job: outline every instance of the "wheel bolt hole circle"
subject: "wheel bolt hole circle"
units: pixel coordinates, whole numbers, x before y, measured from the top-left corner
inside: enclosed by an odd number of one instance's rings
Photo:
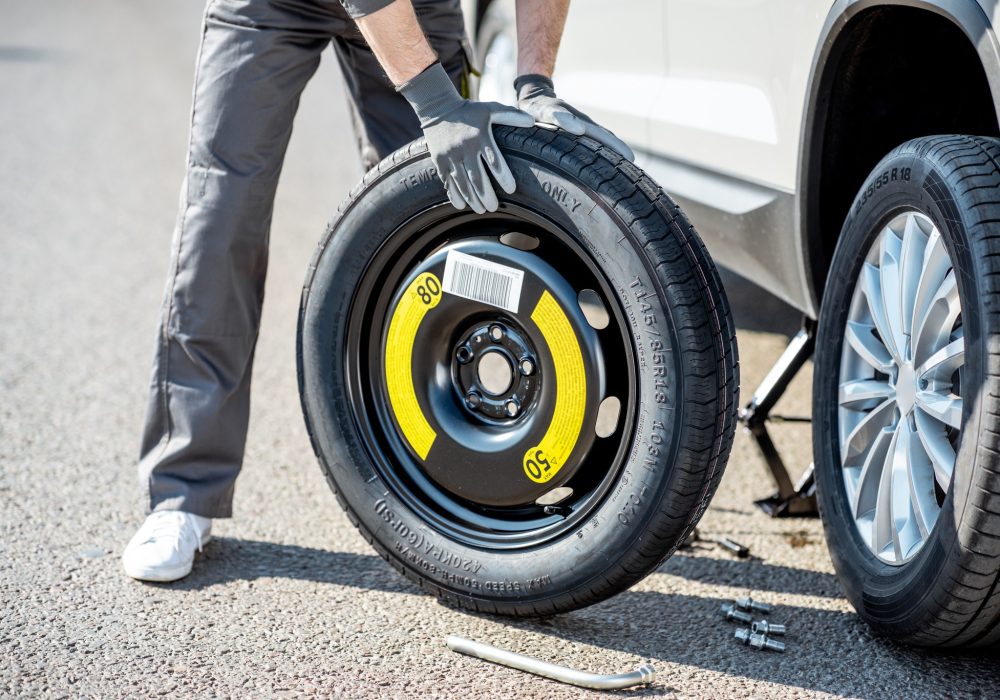
[[[531,338],[516,322],[496,317],[471,324],[459,331],[457,340],[452,350],[452,383],[461,404],[479,420],[494,421],[494,425],[519,424],[530,417],[543,381],[543,368]]]

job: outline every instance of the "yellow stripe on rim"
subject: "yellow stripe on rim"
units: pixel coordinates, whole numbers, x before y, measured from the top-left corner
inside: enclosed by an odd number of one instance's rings
[[[524,471],[528,478],[537,483],[545,483],[554,478],[569,458],[578,440],[584,417],[587,399],[587,384],[582,352],[576,335],[563,309],[549,292],[545,291],[530,316],[543,335],[555,366],[556,401],[552,420],[540,443],[530,448],[524,455],[523,462]]]
[[[417,331],[425,315],[440,302],[442,289],[440,281],[433,273],[424,273],[413,280],[401,297],[390,320],[385,356],[385,375],[388,394],[393,413],[409,445],[421,459],[425,460],[436,438],[436,433],[425,417],[418,402],[413,384],[412,367],[413,347]]]

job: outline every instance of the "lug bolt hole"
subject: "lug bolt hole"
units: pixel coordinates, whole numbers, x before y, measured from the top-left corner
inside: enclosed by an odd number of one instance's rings
[[[519,369],[522,375],[529,376],[534,373],[535,369],[534,361],[529,357],[525,357],[520,360],[519,365]]]
[[[489,329],[489,333],[490,337],[494,342],[498,342],[502,340],[505,334],[505,330],[503,326],[499,324],[493,324]]]
[[[473,352],[468,344],[464,344],[458,348],[456,352],[456,359],[461,364],[467,364],[473,360]]]
[[[474,391],[470,391],[466,396],[466,402],[467,406],[471,409],[476,409],[480,406],[482,401],[481,397],[478,393]]]
[[[512,399],[507,401],[505,405],[505,410],[506,414],[510,417],[514,417],[518,414],[519,410],[519,406],[518,402]]]

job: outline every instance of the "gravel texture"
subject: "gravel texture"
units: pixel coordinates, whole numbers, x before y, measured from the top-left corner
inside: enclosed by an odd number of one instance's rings
[[[182,170],[200,7],[195,0],[110,0],[23,2],[0,0],[0,71],[4,93],[0,106],[0,551],[0,697],[117,696],[580,697],[592,694],[453,654],[443,646],[447,634],[458,634],[597,672],[621,672],[649,660],[658,672],[655,686],[619,695],[698,697],[948,697],[993,695],[1000,679],[995,658],[982,653],[942,654],[902,648],[874,639],[840,594],[817,520],[768,520],[750,502],[772,489],[762,461],[744,435],[739,436],[722,487],[701,525],[702,537],[726,534],[748,545],[755,557],[745,561],[704,543],[679,555],[635,588],[601,605],[544,621],[516,622],[454,611],[418,591],[374,555],[338,509],[315,464],[300,416],[294,372],[295,311],[306,265],[327,218],[360,175],[336,63],[330,53],[305,95],[285,171],[273,227],[270,275],[256,366],[251,433],[233,521],[220,521],[192,576],[175,585],[145,585],[123,576],[118,556],[143,515],[136,499],[134,464],[148,381],[155,325]],[[789,310],[731,276],[730,287],[739,326],[746,400],[797,324]],[[749,593],[776,606],[769,619],[789,625],[786,655],[755,652],[734,642],[734,628],[717,614],[720,602]],[[809,463],[809,427],[784,424],[773,431],[792,464]],[[810,376],[805,370],[779,410],[807,415]]]

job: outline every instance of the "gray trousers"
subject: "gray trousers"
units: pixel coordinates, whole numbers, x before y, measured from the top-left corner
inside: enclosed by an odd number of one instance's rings
[[[150,510],[177,509],[208,517],[230,517],[234,485],[242,464],[248,422],[252,364],[263,298],[273,200],[300,95],[319,65],[321,52],[332,43],[345,79],[361,156],[366,168],[422,134],[410,105],[396,92],[339,0],[208,0],[196,70],[187,164],[159,328],[138,469],[142,493]],[[431,44],[457,87],[467,78],[468,58],[459,0],[415,0],[418,18]]]

